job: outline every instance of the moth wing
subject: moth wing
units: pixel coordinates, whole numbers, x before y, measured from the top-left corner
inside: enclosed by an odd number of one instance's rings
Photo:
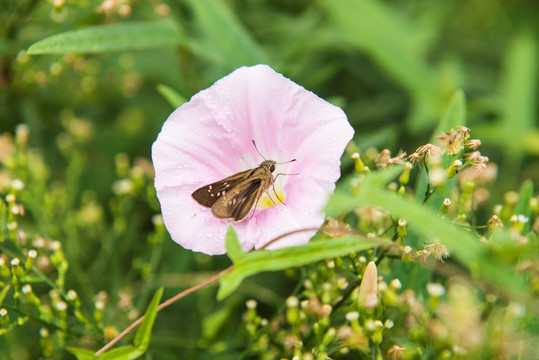
[[[225,194],[230,191],[242,181],[248,177],[253,170],[251,169],[233,175],[226,178],[202,187],[196,190],[191,194],[192,198],[196,201],[201,205],[206,207],[211,208],[217,200],[221,198]]]
[[[236,222],[243,220],[249,213],[256,201],[260,196],[261,185],[262,181],[257,179],[258,180],[243,181],[230,191],[216,201],[211,208],[213,215],[218,218],[225,219],[232,219]]]

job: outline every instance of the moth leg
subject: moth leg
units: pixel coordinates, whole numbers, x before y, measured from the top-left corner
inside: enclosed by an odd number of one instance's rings
[[[274,193],[278,199],[282,204],[286,205],[286,203],[279,197],[278,193],[276,193],[274,185],[275,183],[275,181],[279,175],[291,176],[292,175],[299,175],[299,173],[288,174],[284,173],[278,173],[273,179],[272,184],[272,188]],[[277,205],[269,195],[269,193],[268,192],[268,196],[270,199],[275,204],[273,205]]]
[[[252,218],[254,215],[256,211],[257,205],[261,196],[260,192],[258,195],[257,193],[257,197],[254,205],[252,209],[252,213],[249,219],[253,219]]]
[[[282,201],[276,192],[274,188],[274,185],[273,187],[273,191],[276,196],[280,202],[284,204],[285,205],[286,205],[283,200]],[[269,199],[272,201],[274,205],[278,205],[277,204],[271,197],[269,191],[264,192],[267,194]]]

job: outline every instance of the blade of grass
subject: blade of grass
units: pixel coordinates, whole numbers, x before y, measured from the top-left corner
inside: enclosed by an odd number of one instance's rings
[[[159,84],[157,87],[157,91],[163,96],[174,109],[177,108],[186,102],[187,100],[175,90],[168,86],[163,84]]]
[[[439,217],[432,209],[422,205],[410,198],[398,196],[396,193],[386,190],[385,186],[381,186],[380,181],[392,179],[399,174],[400,169],[389,168],[389,169],[365,176],[360,188],[358,195],[354,198],[355,202],[351,199],[340,203],[340,212],[351,211],[360,206],[371,206],[385,208],[398,217],[406,219],[409,229],[413,231],[426,240],[437,239],[451,250],[453,256],[457,259],[475,275],[487,280],[491,283],[498,285],[501,290],[516,296],[520,296],[524,299],[529,299],[530,297],[521,278],[514,275],[510,268],[498,258],[493,256],[490,248],[479,241],[478,237],[448,221]],[[330,204],[336,201],[342,200],[342,194],[335,200],[330,200]]]
[[[218,299],[222,299],[231,294],[241,283],[247,277],[261,272],[281,270],[296,266],[299,266],[329,258],[346,255],[352,252],[364,250],[377,246],[392,243],[378,239],[370,239],[360,236],[345,236],[347,237],[321,241],[315,241],[304,245],[269,251],[256,251],[248,253],[236,254],[231,257],[234,263],[233,270],[222,276],[220,280],[220,287],[217,295]],[[236,236],[227,236],[227,252],[230,254],[232,247],[237,248],[240,246]]]
[[[88,350],[72,347],[65,348],[80,360],[92,359],[107,360],[130,360],[135,359],[141,356],[147,351],[150,341],[153,326],[163,292],[163,288],[160,288],[155,294],[146,311],[142,323],[137,331],[132,345],[124,346],[108,351],[104,348],[96,353],[94,353]]]
[[[28,54],[34,55],[43,54],[55,54],[74,53],[78,54],[91,53],[102,53],[144,49],[162,47],[171,47],[176,46],[183,42],[184,37],[180,28],[173,20],[160,20],[158,21],[134,22],[111,25],[102,25],[92,26],[82,29],[65,32],[47,37],[31,45],[28,49]]]
[[[193,10],[199,26],[205,37],[204,40],[208,42],[206,50],[208,53],[208,58],[219,61],[225,66],[225,70],[229,71],[245,65],[254,65],[260,63],[267,63],[267,59],[262,48],[256,42],[245,28],[225,3],[221,0],[191,0],[189,3]]]
[[[423,50],[423,38],[420,31],[389,7],[378,1],[364,0],[343,0],[337,1],[319,0],[320,4],[327,10],[336,28],[340,30],[349,43],[366,52],[391,76],[410,93],[413,99],[413,108],[409,119],[412,130],[420,130],[430,125],[436,116],[440,106],[439,94],[436,82],[436,75],[426,62]]]

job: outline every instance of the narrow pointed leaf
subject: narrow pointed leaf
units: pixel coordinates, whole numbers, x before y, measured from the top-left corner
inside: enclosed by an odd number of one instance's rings
[[[229,226],[226,236],[225,245],[229,258],[235,263],[241,259],[244,255],[242,248],[236,233],[233,227]]]
[[[267,63],[266,55],[247,30],[236,17],[223,0],[191,0],[189,2],[197,19],[197,23],[205,36],[204,40],[208,41],[212,50],[211,56],[215,59],[219,59],[227,68],[232,69],[245,65],[254,65],[260,63]]]
[[[377,246],[392,243],[381,240],[369,239],[359,236],[348,236],[342,238],[320,241],[315,241],[304,245],[269,251],[256,251],[244,254],[239,260],[234,263],[234,269],[230,272],[222,276],[220,280],[220,287],[218,293],[218,299],[223,299],[234,291],[246,277],[265,271],[275,271],[303,265],[329,258],[346,255],[352,252],[364,250]]]
[[[4,299],[11,286],[11,285],[8,284],[4,286],[0,293],[0,303],[1,305],[4,301]]]
[[[66,350],[76,356],[78,360],[83,360],[98,359],[98,356],[92,351],[85,349],[68,346],[67,345]]]
[[[163,288],[160,288],[156,293],[153,298],[145,313],[143,321],[136,333],[134,341],[134,345],[137,349],[142,354],[146,351],[149,345],[150,341],[151,334],[154,322],[156,317],[157,311],[163,292]]]
[[[533,182],[528,179],[522,185],[519,192],[519,199],[515,208],[515,214],[521,214],[529,217],[531,212],[529,208],[530,201],[534,194],[534,189]]]
[[[158,21],[136,22],[123,23],[112,25],[99,25],[66,32],[50,36],[31,45],[28,50],[28,54],[34,55],[39,54],[90,53],[101,53],[145,49],[152,48],[178,46],[183,40],[183,35],[178,25],[173,20],[160,20]]]
[[[146,351],[149,345],[152,329],[155,319],[157,313],[157,309],[163,293],[163,288],[160,288],[156,293],[147,309],[142,322],[136,333],[133,345],[124,346],[111,350],[99,355],[95,355],[95,353],[89,350],[72,347],[67,347],[67,350],[76,356],[80,360],[94,359],[105,360],[133,360],[143,355]]]
[[[426,240],[431,239],[437,239],[449,248],[454,256],[471,271],[497,285],[502,289],[515,294],[524,296],[522,281],[518,281],[509,267],[491,254],[491,250],[469,231],[460,228],[455,224],[441,218],[431,209],[418,203],[411,198],[398,196],[393,192],[380,187],[366,178],[361,189],[361,193],[357,196],[358,202],[357,206],[369,206],[382,207],[389,210],[396,216],[406,219],[409,229],[413,231]]]
[[[168,86],[163,84],[159,84],[161,85],[158,85],[157,90],[168,102],[174,109],[177,108],[186,102],[187,100],[175,90]]]
[[[425,50],[426,38],[424,34],[427,30],[418,28],[411,22],[389,6],[380,1],[368,0],[317,0],[325,8],[334,25],[350,44],[365,52],[398,83],[409,91],[414,103],[408,121],[413,131],[423,129],[435,119],[440,105],[439,93],[436,82],[436,75],[434,71],[429,65],[425,56]]]
[[[440,121],[433,134],[433,137],[454,128],[458,125],[466,126],[466,100],[464,92],[461,90],[457,90],[453,95],[450,102],[448,107],[441,121]]]

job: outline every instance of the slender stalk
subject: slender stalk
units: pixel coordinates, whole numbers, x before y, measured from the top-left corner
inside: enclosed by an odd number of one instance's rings
[[[217,282],[221,276],[229,272],[234,268],[231,265],[230,267],[216,274],[205,281],[181,292],[173,297],[165,301],[158,306],[157,310],[158,312],[167,307],[173,303],[183,298],[192,293]],[[104,353],[108,350],[134,329],[142,323],[144,316],[142,316],[125,329],[121,333],[95,353],[97,355]]]
[[[160,304],[157,309],[158,312],[175,302],[192,293],[217,282],[221,276],[229,272],[234,268],[231,265],[230,267],[218,273],[207,280],[188,289],[183,291]],[[142,316],[130,325],[112,340],[95,353],[97,355],[104,353],[143,322],[144,316]],[[279,236],[270,241],[259,250],[265,249],[271,244],[287,236],[297,233],[308,231],[316,231],[320,228],[307,228],[305,229],[295,230]]]
[[[259,249],[259,250],[263,250],[265,249],[272,244],[285,237],[297,233],[311,231],[317,231],[321,228],[318,227],[316,228],[309,228],[301,229],[289,232],[281,235],[271,240]]]

